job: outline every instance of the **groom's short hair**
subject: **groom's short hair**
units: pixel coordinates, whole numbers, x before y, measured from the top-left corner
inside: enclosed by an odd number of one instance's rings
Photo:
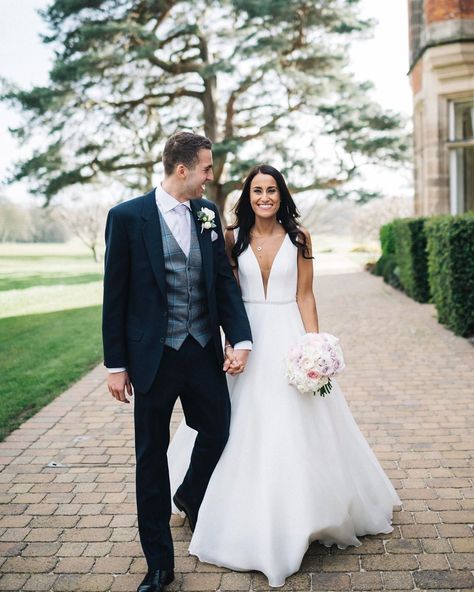
[[[168,139],[165,145],[162,158],[165,172],[167,176],[172,174],[175,168],[178,164],[182,164],[191,169],[195,166],[198,160],[198,154],[200,149],[212,149],[212,142],[206,137],[190,132],[177,132]]]

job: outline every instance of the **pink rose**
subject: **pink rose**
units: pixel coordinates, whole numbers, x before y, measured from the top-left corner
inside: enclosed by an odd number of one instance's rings
[[[317,371],[313,370],[309,370],[311,371],[307,372],[307,377],[311,379],[316,379],[320,377],[320,375]]]

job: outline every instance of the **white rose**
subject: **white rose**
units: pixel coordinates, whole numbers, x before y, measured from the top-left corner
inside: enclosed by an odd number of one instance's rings
[[[212,210],[208,208],[203,207],[202,210],[204,214],[205,214],[209,221],[213,221],[215,218],[215,212]]]
[[[212,228],[212,222],[208,221],[207,221],[203,223],[203,228],[207,230]]]

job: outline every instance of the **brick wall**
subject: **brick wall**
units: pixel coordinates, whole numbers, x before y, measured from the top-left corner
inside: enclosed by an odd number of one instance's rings
[[[429,24],[435,22],[456,19],[463,19],[474,18],[474,0],[424,0],[425,10],[425,15],[426,23]]]
[[[410,69],[412,69],[425,48],[461,40],[474,41],[474,0],[407,0],[409,11],[409,35],[410,57]]]

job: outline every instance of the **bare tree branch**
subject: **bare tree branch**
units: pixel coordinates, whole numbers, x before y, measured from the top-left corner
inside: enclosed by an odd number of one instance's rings
[[[239,85],[230,95],[226,105],[226,114],[224,128],[224,138],[228,139],[232,137],[234,133],[233,124],[235,112],[235,103],[239,96],[246,92],[251,86],[259,82],[263,79],[263,72],[257,77],[251,75],[242,81]]]
[[[322,190],[326,189],[330,189],[341,186],[346,183],[353,178],[357,168],[353,168],[348,170],[344,176],[340,177],[333,177],[325,179],[316,179],[312,182],[308,184],[299,186],[293,184],[289,186],[290,192],[297,193],[312,190],[320,189]]]
[[[234,139],[240,142],[246,142],[257,138],[268,132],[273,130],[275,125],[281,118],[286,117],[289,113],[298,109],[299,105],[300,104],[296,104],[287,111],[281,112],[272,117],[267,123],[259,128],[257,132],[250,134],[233,138]]]

